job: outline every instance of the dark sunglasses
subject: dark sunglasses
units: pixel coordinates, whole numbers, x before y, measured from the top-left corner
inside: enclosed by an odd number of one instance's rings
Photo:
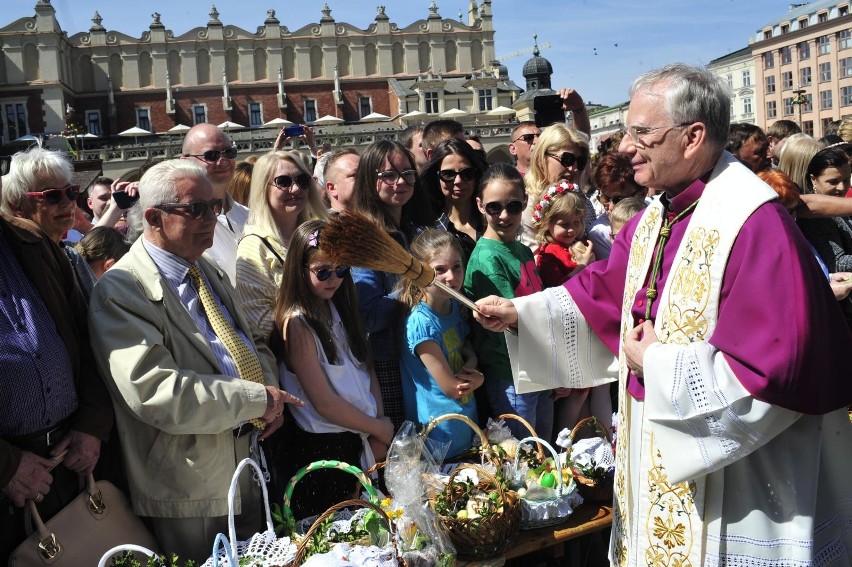
[[[323,282],[329,280],[333,275],[340,279],[342,279],[346,277],[350,270],[350,266],[339,266],[333,269],[325,267],[319,268],[315,270],[311,268],[311,270],[319,281]]]
[[[10,170],[12,156],[0,156],[0,175],[4,175],[8,174]]]
[[[52,188],[37,192],[27,192],[27,196],[36,197],[42,199],[46,202],[54,205],[60,203],[64,195],[71,201],[75,201],[80,193],[80,185],[69,185],[63,188]]]
[[[625,199],[631,198],[637,195],[640,190],[637,190],[632,194],[628,196],[619,196],[609,197],[600,192],[597,197],[597,198],[600,203],[604,205],[611,203],[615,205]]]
[[[559,154],[548,153],[547,155],[550,157],[558,160],[562,166],[568,168],[575,164],[579,172],[585,169],[587,158],[585,155],[577,156],[570,152],[565,151]]]
[[[485,211],[490,215],[495,216],[500,215],[504,209],[511,215],[516,215],[521,213],[524,209],[524,205],[523,201],[517,200],[513,200],[504,204],[504,203],[497,201],[486,203],[484,206]]]
[[[532,144],[534,140],[540,136],[540,134],[534,133],[528,133],[526,134],[522,134],[512,141],[513,143],[521,140],[528,144]]]
[[[208,150],[200,154],[185,154],[185,157],[194,157],[199,158],[208,163],[215,163],[219,161],[222,156],[226,159],[231,160],[236,158],[238,151],[234,145],[224,150]]]
[[[468,167],[458,171],[447,169],[438,171],[438,175],[440,179],[446,182],[453,182],[458,175],[464,181],[470,181],[475,179],[477,172],[475,168],[471,167]]]
[[[187,216],[195,220],[199,220],[207,217],[212,213],[213,216],[217,216],[222,212],[223,204],[222,199],[214,199],[209,201],[195,201],[187,203],[168,203],[157,205],[154,208],[161,210],[167,213],[171,213],[175,211],[185,211]]]
[[[377,174],[378,178],[387,184],[394,184],[401,178],[407,183],[413,185],[416,181],[416,171],[412,169],[408,169],[401,172],[394,170],[378,171]]]
[[[310,187],[313,178],[309,174],[302,173],[294,177],[296,178],[286,175],[282,175],[275,177],[272,181],[273,185],[280,189],[290,189],[295,182],[300,188],[306,189]]]

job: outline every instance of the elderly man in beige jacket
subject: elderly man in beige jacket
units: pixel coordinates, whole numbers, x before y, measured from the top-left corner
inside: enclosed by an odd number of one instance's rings
[[[156,165],[143,176],[139,189],[146,230],[127,255],[100,280],[92,296],[89,315],[93,348],[99,366],[111,390],[134,509],[139,515],[149,517],[163,551],[202,562],[209,554],[215,534],[226,531],[228,486],[237,463],[258,447],[253,440],[265,438],[281,425],[284,404],[302,402],[279,388],[275,360],[255,326],[246,319],[225,273],[201,255],[210,247],[222,200],[215,198],[205,170],[189,160],[175,160]],[[249,474],[245,474],[236,501],[238,531],[244,539],[261,528],[261,491]],[[247,363],[255,372],[247,372]]]

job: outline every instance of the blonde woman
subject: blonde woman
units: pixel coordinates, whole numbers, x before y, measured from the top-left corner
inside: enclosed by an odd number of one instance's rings
[[[326,218],[326,211],[317,186],[309,170],[297,152],[274,151],[260,157],[254,165],[249,196],[249,217],[238,246],[236,268],[237,292],[249,319],[256,322],[264,336],[269,337],[273,329],[273,310],[277,291],[282,282],[285,255],[291,238],[298,226],[309,219]]]
[[[788,175],[799,188],[801,193],[812,193],[812,188],[807,174],[807,170],[812,158],[823,148],[814,138],[806,134],[800,133],[788,137],[781,151],[777,169]]]
[[[532,213],[542,194],[550,187],[564,182],[580,185],[585,170],[589,160],[589,151],[588,140],[582,133],[561,123],[557,123],[543,129],[531,153],[529,167],[524,178],[528,200],[528,205],[522,217],[522,229],[520,233],[520,240],[535,252],[538,246],[535,237],[536,230],[533,226]],[[589,219],[595,219],[594,211],[585,194],[581,192],[585,204],[589,212]],[[587,223],[586,230],[590,228],[591,221]]]

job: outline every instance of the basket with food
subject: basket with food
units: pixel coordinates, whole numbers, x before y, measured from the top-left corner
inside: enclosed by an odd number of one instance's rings
[[[595,416],[580,420],[571,431],[566,430],[560,433],[557,443],[565,447],[570,453],[571,470],[578,487],[580,493],[586,501],[611,501],[613,497],[613,484],[615,464],[615,459],[610,436],[607,430]],[[577,439],[578,432],[584,427],[592,427],[599,436],[581,439]]]
[[[566,520],[577,506],[581,504],[583,500],[578,491],[565,455],[558,455],[553,447],[545,441],[536,437],[528,437],[520,440],[519,445],[523,446],[530,442],[536,442],[547,449],[551,455],[539,463],[530,464],[521,460],[521,451],[517,452],[513,465],[511,484],[521,498],[522,506],[521,529],[533,529],[558,524]]]
[[[317,517],[300,541],[295,558],[288,567],[307,566],[321,566],[333,564],[340,564],[345,561],[347,565],[378,567],[397,567],[406,565],[398,551],[394,524],[382,508],[368,501],[352,499],[334,505]],[[345,511],[347,517],[341,517],[340,513]]]
[[[462,464],[451,473],[443,489],[431,497],[430,504],[455,547],[459,558],[474,560],[487,559],[498,556],[508,548],[519,529],[521,516],[521,503],[517,493],[504,487],[503,483],[481,466],[470,464]]]

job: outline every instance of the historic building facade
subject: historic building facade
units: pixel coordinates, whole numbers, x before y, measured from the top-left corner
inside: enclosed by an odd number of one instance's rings
[[[156,13],[140,38],[108,29],[96,12],[89,31],[65,33],[60,27],[51,0],[36,0],[34,16],[21,18],[0,29],[0,104],[3,144],[27,134],[56,133],[64,129],[66,112],[71,106],[91,134],[108,138],[134,126],[153,132],[164,132],[178,124],[233,122],[252,129],[280,117],[296,123],[310,123],[326,114],[353,124],[372,112],[395,118],[418,110],[427,120],[453,109],[463,111],[473,123],[486,122],[485,113],[501,105],[511,106],[520,92],[495,60],[492,0],[469,0],[466,21],[442,18],[433,0],[424,18],[405,26],[392,23],[383,6],[379,6],[373,22],[365,29],[336,21],[326,3],[319,21],[291,31],[271,9],[255,32],[222,23],[214,6],[205,25],[176,36]]]
[[[750,44],[755,66],[755,122],[765,129],[778,119],[786,119],[800,122],[803,131],[817,138],[821,137],[830,122],[852,114],[852,17],[849,0],[819,0],[806,4],[793,4],[787,13],[759,29]]]

